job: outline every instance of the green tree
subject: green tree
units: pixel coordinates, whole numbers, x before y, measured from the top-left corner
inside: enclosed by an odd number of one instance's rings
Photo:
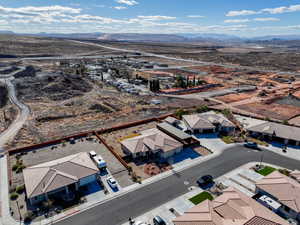
[[[197,107],[196,110],[197,113],[201,113],[209,111],[209,109],[207,105],[204,105]]]

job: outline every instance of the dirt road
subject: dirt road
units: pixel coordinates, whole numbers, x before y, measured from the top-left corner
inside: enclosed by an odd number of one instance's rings
[[[7,87],[8,91],[9,100],[18,107],[18,114],[16,118],[10,126],[4,131],[0,134],[0,153],[4,151],[4,146],[17,135],[18,131],[22,128],[28,117],[30,113],[30,111],[29,107],[19,101],[17,97],[15,88],[12,82],[13,78],[14,79],[13,75],[16,73],[13,73],[9,74],[4,76],[6,77],[0,77],[0,82],[4,83]],[[23,68],[18,71],[19,72],[25,68]]]

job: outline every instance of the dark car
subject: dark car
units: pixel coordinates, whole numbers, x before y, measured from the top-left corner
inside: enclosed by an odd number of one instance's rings
[[[260,149],[257,143],[253,142],[248,142],[244,144],[244,148],[245,147],[253,149],[260,150]]]
[[[197,180],[197,184],[200,186],[203,186],[213,183],[213,177],[210,175],[206,175],[204,176],[203,176]]]
[[[153,219],[153,224],[156,225],[167,225],[165,221],[159,216],[155,216]]]

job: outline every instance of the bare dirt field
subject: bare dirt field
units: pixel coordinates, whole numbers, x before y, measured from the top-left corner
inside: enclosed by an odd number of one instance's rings
[[[284,120],[288,120],[298,115],[300,115],[300,108],[289,105],[285,105],[273,103],[272,104],[256,103],[253,103],[249,104],[237,106],[237,108],[251,112],[257,114],[264,116],[266,118],[272,118],[284,121]]]
[[[223,96],[216,97],[216,99],[226,103],[229,103],[236,102],[251,98],[252,97],[256,95],[258,93],[256,92],[244,92],[246,93],[230,94]]]

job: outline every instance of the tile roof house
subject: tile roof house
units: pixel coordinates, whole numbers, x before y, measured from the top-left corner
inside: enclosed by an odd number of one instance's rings
[[[134,157],[145,156],[153,154],[157,154],[161,157],[165,159],[175,154],[180,152],[183,148],[183,144],[156,128],[152,128],[154,129],[149,129],[142,132],[140,136],[135,137],[124,140],[121,143],[121,147],[125,154],[130,155]]]
[[[63,158],[40,164],[30,167],[24,169],[23,172],[27,198],[29,199],[31,203],[36,203],[48,198],[49,195],[59,192],[64,190],[68,192],[68,187],[73,184],[76,189],[81,186],[85,185],[95,180],[96,179],[96,175],[99,171],[97,167],[89,156],[87,152],[84,152],[68,156]]]
[[[189,131],[190,131],[194,133],[202,133],[220,131],[225,132],[229,132],[234,131],[234,130],[236,126],[222,114],[211,111],[212,112],[200,113],[202,114],[185,115],[183,116],[183,120],[187,127]]]
[[[270,197],[283,205],[281,209],[281,213],[283,213],[289,218],[298,219],[300,222],[300,183],[293,179],[284,175],[277,171],[275,171],[257,182],[256,185],[256,192],[262,194],[266,195]]]
[[[247,128],[247,130],[254,134],[258,135],[259,134],[268,137],[281,139],[285,141],[285,144],[288,144],[290,142],[294,142],[294,144],[299,145],[300,143],[300,128],[281,124],[272,122],[266,122],[261,124]]]
[[[225,190],[224,190],[223,194],[218,197],[212,201],[207,200],[195,206],[186,212],[181,216],[178,217],[172,222],[176,225],[285,225],[290,224],[270,210],[246,195],[239,191],[231,187]]]

